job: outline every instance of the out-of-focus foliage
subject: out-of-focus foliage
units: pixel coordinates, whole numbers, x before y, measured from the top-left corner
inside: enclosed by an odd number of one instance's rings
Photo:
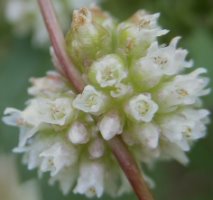
[[[190,52],[189,57],[194,59],[196,68],[204,66],[208,69],[208,77],[213,78],[213,0],[123,0],[104,0],[103,7],[119,19],[124,19],[139,9],[145,8],[151,12],[161,12],[160,23],[163,27],[171,30],[168,36],[164,37],[162,41],[169,41],[171,37],[178,35],[182,36],[181,46],[187,48]],[[49,57],[48,50],[36,50],[31,47],[31,43],[29,38],[18,39],[16,36],[12,35],[11,28],[3,19],[2,0],[0,2],[0,99],[0,113],[2,113],[5,107],[9,105],[13,107],[24,108],[23,102],[27,99],[26,87],[29,86],[28,79],[32,76],[43,76],[46,71],[52,67]],[[191,161],[187,167],[183,167],[175,162],[165,163],[158,163],[151,169],[146,169],[156,183],[156,187],[154,193],[158,200],[170,199],[175,200],[211,200],[213,196],[213,161],[212,157],[213,149],[213,125],[210,125],[207,137],[196,144],[189,156]],[[0,152],[10,152],[17,142],[17,129],[9,128],[4,125],[0,121]],[[57,187],[49,187],[46,180],[42,180],[41,184],[44,200],[49,199],[60,200],[65,199],[86,200],[86,198],[78,196],[72,196],[63,197]],[[29,172],[22,166],[20,161],[19,165],[23,181],[35,176],[35,172]],[[213,93],[205,99],[206,105],[209,109],[213,110]],[[137,199],[132,194],[119,199],[132,200]],[[109,200],[109,197],[105,197],[104,200]],[[212,80],[210,86],[213,86]]]

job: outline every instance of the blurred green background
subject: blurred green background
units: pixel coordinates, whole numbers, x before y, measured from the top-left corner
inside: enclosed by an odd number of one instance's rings
[[[105,0],[102,4],[103,8],[109,11],[116,17],[122,20],[126,18],[140,8],[144,8],[152,12],[161,12],[160,23],[164,28],[171,30],[169,34],[161,40],[167,42],[173,37],[178,35],[182,36],[181,46],[189,50],[189,57],[194,59],[196,67],[206,67],[208,70],[208,77],[213,78],[213,0],[114,0]],[[9,106],[23,109],[24,103],[28,98],[26,90],[29,85],[28,81],[29,77],[43,76],[47,70],[52,69],[48,50],[35,48],[31,45],[30,36],[23,38],[18,38],[12,33],[11,28],[3,19],[3,8],[1,4],[4,0],[0,0],[0,97],[0,112],[2,116],[4,108]],[[153,192],[156,200],[213,200],[213,123],[209,127],[207,137],[201,140],[197,143],[189,154],[191,163],[185,167],[173,161],[165,163],[159,163],[148,173],[157,184]],[[1,121],[0,123],[0,153],[5,152],[11,152],[11,149],[17,144],[18,138],[18,129],[5,126]],[[85,200],[87,198],[71,194],[64,198],[57,186],[53,187],[49,187],[47,183],[47,177],[39,181],[42,190],[43,200]],[[36,172],[28,172],[25,166],[22,166],[19,156],[17,160],[22,181],[32,178],[36,178]],[[213,109],[213,93],[205,98],[205,106],[212,111]],[[118,198],[121,200],[133,200],[137,198],[132,194]],[[109,200],[109,196],[104,196],[103,200]],[[211,80],[210,86],[212,89],[213,83]]]

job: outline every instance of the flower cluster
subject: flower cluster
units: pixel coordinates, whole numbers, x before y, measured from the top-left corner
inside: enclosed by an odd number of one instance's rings
[[[5,3],[5,17],[8,22],[13,26],[14,32],[18,35],[22,36],[25,35],[33,33],[32,34],[32,41],[35,46],[37,46],[41,47],[45,45],[47,46],[49,39],[48,40],[48,35],[44,26],[44,23],[41,16],[36,0],[6,0]],[[87,6],[91,4],[92,3],[98,3],[98,2],[90,0],[64,0],[62,1],[54,0],[54,5],[57,12],[60,16],[60,23],[64,29],[65,30],[67,30],[67,28],[70,22],[70,18],[68,16],[72,15],[71,14],[71,10],[82,7],[83,6]]]
[[[67,35],[67,49],[71,58],[78,69],[82,72],[82,76],[87,84],[81,94],[75,94],[66,80],[56,72],[48,72],[46,77],[31,79],[32,86],[27,92],[34,97],[27,102],[27,107],[22,111],[11,108],[5,110],[4,122],[11,125],[20,127],[20,134],[19,145],[13,150],[18,153],[24,153],[24,161],[30,169],[38,168],[40,173],[50,172],[50,183],[58,181],[64,194],[71,190],[75,193],[84,194],[89,197],[101,197],[104,191],[113,196],[117,196],[129,191],[130,187],[123,173],[120,169],[106,143],[116,135],[120,136],[136,159],[138,164],[142,162],[148,163],[161,159],[175,159],[184,164],[188,162],[185,152],[189,151],[195,141],[205,136],[208,119],[209,111],[201,108],[202,104],[200,97],[211,92],[206,87],[209,80],[202,75],[207,71],[203,68],[199,68],[189,73],[183,74],[184,70],[192,67],[193,63],[186,60],[187,51],[176,47],[180,37],[174,38],[168,46],[159,44],[156,39],[169,31],[161,29],[157,22],[159,14],[150,14],[142,10],[138,12],[125,22],[119,23],[108,14],[95,7],[89,9],[85,8],[74,11],[72,26]]]

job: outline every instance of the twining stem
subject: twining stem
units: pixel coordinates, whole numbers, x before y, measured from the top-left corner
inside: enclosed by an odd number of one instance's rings
[[[108,143],[112,150],[116,158],[127,177],[132,186],[132,187],[136,194],[139,200],[153,200],[153,198],[143,178],[142,173],[139,168],[137,164],[133,158],[127,147],[121,139],[117,136],[110,140]]]
[[[64,35],[59,25],[53,6],[51,0],[38,0],[39,5],[45,22],[54,51],[59,63],[60,63],[60,67],[63,69],[59,72],[62,72],[72,84],[76,90],[78,92],[82,92],[82,91],[84,87],[84,83],[79,72],[78,71],[74,66],[68,55],[66,51]]]
[[[77,71],[69,57],[66,51],[65,40],[57,19],[51,0],[38,0],[38,1],[49,35],[55,54],[60,65],[58,70],[67,78],[74,87],[78,93],[82,92],[85,85],[79,72]],[[110,140],[108,143],[112,150],[121,167],[126,175],[136,194],[139,200],[153,200],[153,199],[145,183],[141,173],[136,163],[128,149],[121,139],[117,136]]]

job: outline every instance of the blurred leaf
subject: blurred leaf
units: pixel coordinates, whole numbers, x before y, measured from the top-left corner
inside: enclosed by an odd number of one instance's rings
[[[212,87],[213,89],[213,80],[212,82],[213,76],[213,38],[212,36],[207,30],[203,29],[197,29],[187,38],[183,39],[183,43],[185,47],[189,50],[190,56],[194,61],[196,67],[204,67],[208,69],[208,76],[211,80],[209,85],[211,89]],[[213,97],[213,93],[211,91],[211,94],[204,98],[205,102],[207,106],[208,107],[212,109],[213,107],[213,100],[212,102]]]

